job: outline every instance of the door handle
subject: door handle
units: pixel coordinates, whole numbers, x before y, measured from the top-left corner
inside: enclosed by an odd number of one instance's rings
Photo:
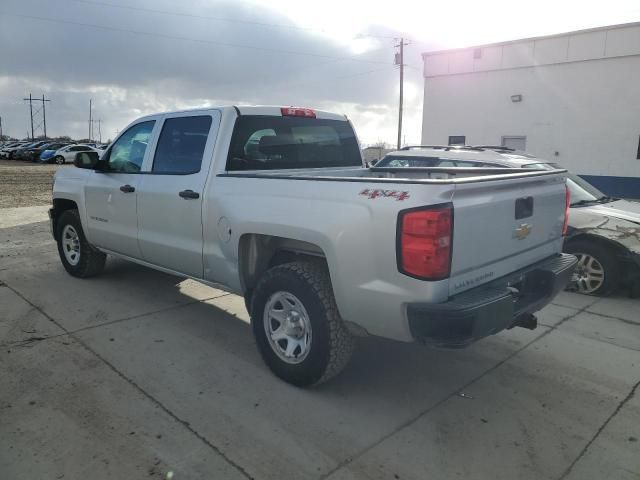
[[[127,184],[120,187],[120,190],[125,193],[130,193],[135,192],[135,188],[132,186]]]
[[[179,192],[179,196],[185,199],[198,199],[200,194],[189,189]]]

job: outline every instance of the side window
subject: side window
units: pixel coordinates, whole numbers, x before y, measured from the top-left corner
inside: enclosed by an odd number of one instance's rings
[[[409,167],[409,161],[401,159],[395,159],[390,161],[387,165],[389,167]]]
[[[147,121],[135,125],[128,129],[112,146],[107,155],[108,172],[135,173],[140,171],[150,136],[154,127],[155,121]]]
[[[158,142],[153,163],[152,171],[157,173],[180,174],[190,174],[199,172],[212,120],[210,115],[194,116],[171,118],[165,120]]]

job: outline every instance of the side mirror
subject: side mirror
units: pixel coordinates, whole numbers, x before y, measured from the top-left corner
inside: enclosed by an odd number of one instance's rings
[[[380,160],[375,159],[369,162],[370,166],[375,166],[378,162]]]
[[[97,162],[98,164],[99,156],[97,152],[87,151],[82,152],[78,152],[75,156],[74,160],[74,164],[77,168],[90,169],[95,169]]]

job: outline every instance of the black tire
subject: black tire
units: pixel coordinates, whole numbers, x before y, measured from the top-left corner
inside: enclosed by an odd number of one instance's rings
[[[62,213],[57,221],[57,227],[56,236],[59,255],[62,263],[67,272],[73,276],[81,278],[85,278],[97,275],[103,271],[106,260],[106,255],[99,251],[89,244],[84,234],[78,212],[77,210],[67,210]],[[71,226],[77,232],[79,239],[79,261],[75,264],[70,262],[64,252],[63,240],[63,236],[66,226]]]
[[[54,163],[60,165],[65,163],[65,161],[64,157],[60,156],[56,156],[54,159]]]
[[[323,262],[310,260],[283,264],[272,268],[263,275],[253,292],[251,306],[253,332],[260,352],[265,362],[275,375],[287,382],[296,386],[303,387],[325,382],[340,373],[348,363],[354,348],[354,341],[339,315],[335,301],[327,267]],[[264,313],[270,298],[277,292],[285,292],[294,295],[302,304],[308,315],[312,333],[307,356],[298,364],[287,363],[278,356],[267,337],[264,319]]]
[[[568,289],[574,291],[578,291],[584,294],[598,296],[605,296],[613,292],[619,286],[621,278],[622,270],[620,263],[616,256],[616,251],[612,248],[594,241],[581,240],[568,243],[564,248],[565,252],[577,255],[580,261],[580,255],[588,255],[597,261],[602,267],[604,279],[600,286],[590,291],[581,290],[575,282],[571,282]],[[578,264],[575,275],[580,275],[580,264]]]

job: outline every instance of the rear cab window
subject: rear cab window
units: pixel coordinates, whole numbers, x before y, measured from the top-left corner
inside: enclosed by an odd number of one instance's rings
[[[227,162],[227,171],[295,169],[338,167],[362,167],[362,161],[359,146],[351,125],[347,121],[299,117],[256,115],[245,115],[237,118],[232,136]]]

